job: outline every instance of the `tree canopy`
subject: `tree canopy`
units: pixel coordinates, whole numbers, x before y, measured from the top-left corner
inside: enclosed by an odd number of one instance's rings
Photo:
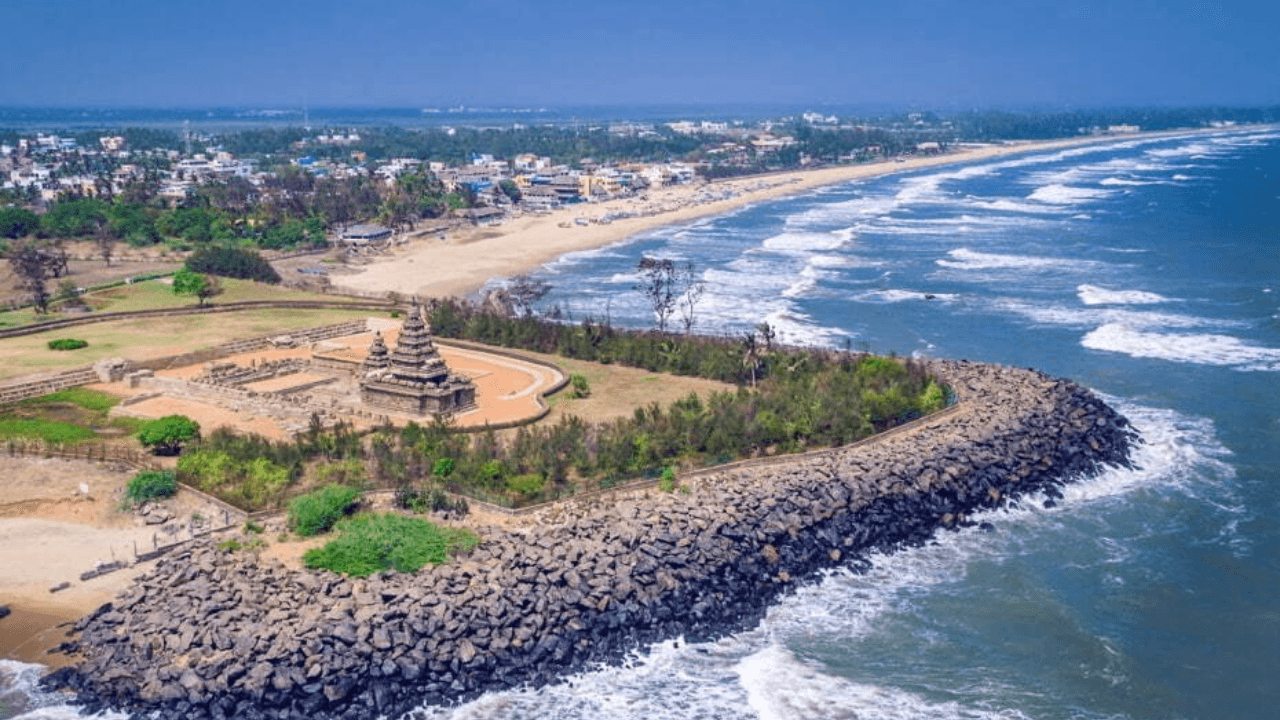
[[[199,305],[203,306],[208,298],[221,294],[224,290],[220,281],[216,276],[196,273],[184,268],[175,273],[173,280],[173,289],[175,294],[184,295],[195,295],[198,299]]]
[[[200,428],[197,422],[183,415],[170,415],[146,423],[138,434],[138,439],[143,446],[151,448],[158,454],[175,455],[179,453],[183,443],[199,437]]]

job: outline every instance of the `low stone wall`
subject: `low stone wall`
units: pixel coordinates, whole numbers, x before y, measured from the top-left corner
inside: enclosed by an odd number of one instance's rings
[[[0,387],[0,404],[8,404],[53,393],[68,388],[99,382],[99,376],[92,366],[82,366],[51,374],[42,374],[36,377],[21,378],[11,381]]]
[[[63,389],[111,380],[119,377],[103,377],[96,364],[69,369],[53,374],[45,373],[13,379],[0,384],[0,404],[11,403],[56,392]],[[277,334],[241,340],[236,340],[200,351],[142,361],[121,361],[120,366],[103,370],[121,375],[125,372],[140,369],[158,370],[208,362],[239,353],[252,351],[271,345],[272,341],[283,336]],[[296,331],[288,334],[296,343],[303,344],[366,332],[366,320],[351,320],[324,326]]]
[[[344,302],[317,300],[290,301],[286,300],[264,300],[260,301],[244,301],[202,306],[193,306],[148,310],[92,313],[79,317],[54,319],[13,328],[0,329],[0,339],[41,333],[75,326],[113,321],[209,314],[267,309],[310,309],[365,310],[373,312],[385,312],[397,309],[396,305],[386,301],[379,303],[363,301]]]
[[[520,529],[483,528],[481,546],[456,563],[410,575],[384,575],[361,580],[258,563],[253,558],[196,546],[173,553],[118,600],[78,622],[79,664],[49,676],[48,685],[75,689],[90,711],[106,706],[157,713],[161,718],[350,718],[398,715],[425,702],[443,703],[522,684],[540,685],[596,661],[616,661],[627,651],[676,634],[705,639],[755,624],[779,594],[815,577],[820,568],[861,564],[869,551],[922,543],[938,529],[963,524],[965,514],[1031,492],[1056,493],[1055,486],[1127,462],[1134,436],[1126,420],[1079,386],[1030,371],[959,362],[937,362],[932,368],[956,389],[960,407],[875,441],[783,462],[729,467],[691,479],[689,492],[627,496],[544,511],[539,523]]]

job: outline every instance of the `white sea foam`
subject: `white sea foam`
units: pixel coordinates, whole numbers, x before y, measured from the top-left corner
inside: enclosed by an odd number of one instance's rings
[[[1168,298],[1155,293],[1135,290],[1113,290],[1083,283],[1076,288],[1082,302],[1086,305],[1126,305],[1155,304],[1169,302]]]
[[[1064,185],[1055,183],[1039,187],[1029,195],[1028,199],[1038,202],[1054,205],[1072,205],[1104,198],[1110,195],[1110,191],[1097,189]]]
[[[1127,309],[1122,307],[1082,307],[1071,305],[1036,303],[1014,298],[1000,298],[991,301],[991,306],[1001,312],[1017,314],[1036,324],[1084,328],[1093,328],[1110,323],[1122,324],[1134,328],[1152,329],[1229,328],[1246,326],[1240,321],[1216,319],[1176,313],[1168,313]]]
[[[64,704],[64,697],[59,694],[43,692],[38,686],[39,678],[49,669],[42,665],[25,663],[9,660],[0,660],[0,710],[22,713],[11,716],[16,720],[79,720],[86,717],[74,706]],[[108,711],[92,717],[96,720],[128,720],[128,715]]]
[[[955,294],[937,293],[929,293],[899,289],[886,289],[869,291],[857,294],[851,297],[853,301],[879,303],[895,303],[913,301],[930,301],[944,303],[952,303],[959,300],[960,296]]]
[[[1108,177],[1098,182],[1104,186],[1143,186],[1163,184],[1167,184],[1166,182],[1158,180],[1139,180],[1131,178]]]
[[[1280,371],[1280,349],[1253,345],[1230,335],[1147,332],[1122,323],[1108,323],[1086,334],[1081,341],[1082,346],[1091,349],[1125,354],[1137,358],[1149,358],[1183,363],[1230,367],[1241,370],[1256,371]]]
[[[961,248],[947,252],[947,258],[934,261],[937,265],[951,269],[966,270],[1011,269],[1023,271],[1036,271],[1053,270],[1066,268],[1077,269],[1098,263],[1073,259],[989,253],[972,250],[968,248]]]
[[[821,278],[821,274],[816,267],[811,264],[806,264],[801,270],[797,279],[789,285],[782,291],[781,296],[785,298],[796,298],[805,295],[816,288]]]
[[[822,347],[835,347],[842,338],[851,337],[850,333],[840,328],[819,325],[809,316],[790,307],[774,309],[763,318],[775,331],[779,342],[791,345]]]
[[[610,276],[605,282],[615,285],[621,284],[631,286],[635,285],[641,282],[642,278],[640,274],[636,272],[627,272],[623,273],[616,273]]]
[[[883,263],[864,259],[859,257],[846,255],[813,255],[806,261],[817,268],[830,269],[847,269],[880,267]]]
[[[887,686],[856,683],[824,673],[821,669],[802,662],[785,647],[773,644],[742,660],[736,667],[742,685],[747,691],[749,706],[759,720],[794,720],[798,718],[847,718],[853,720],[864,718],[882,718],[956,720],[978,720],[986,718],[1008,720],[1026,716],[1016,711],[1001,712],[967,707],[957,702],[930,702],[917,695]]]
[[[852,237],[852,232],[830,232],[822,233],[800,232],[787,232],[768,238],[762,243],[762,247],[775,252],[791,254],[836,250],[848,245]]]

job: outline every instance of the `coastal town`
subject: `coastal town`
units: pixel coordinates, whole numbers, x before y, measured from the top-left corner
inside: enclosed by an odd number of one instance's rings
[[[532,136],[528,150],[501,154],[484,150],[486,145],[518,143],[522,126],[484,131],[463,160],[452,162],[433,156],[427,142],[415,156],[380,153],[375,129],[310,129],[266,152],[236,154],[234,136],[196,131],[186,122],[180,133],[159,131],[96,135],[44,133],[0,135],[0,201],[40,214],[67,200],[90,198],[130,207],[129,220],[111,218],[105,232],[138,247],[171,240],[207,240],[213,235],[242,237],[269,249],[337,239],[358,247],[427,221],[434,230],[455,220],[488,225],[510,217],[544,214],[568,205],[644,197],[653,190],[724,177],[782,170],[872,162],[889,155],[937,154],[945,151],[949,123],[927,124],[918,115],[888,128],[848,122],[810,111],[794,118],[752,123],[674,121],[660,124],[621,122],[599,127],[546,129],[553,137]],[[161,211],[208,207],[232,214],[262,205],[289,206],[275,217],[253,219],[254,232],[224,229],[220,233],[194,232],[181,221],[153,228]],[[661,212],[663,208],[642,206],[575,220],[580,224]],[[298,194],[334,194],[337,187],[348,208],[299,203]],[[41,235],[55,238],[89,234],[82,223],[72,228],[44,227]],[[558,143],[565,138],[602,153],[563,152]],[[459,135],[459,128],[441,127],[422,134],[448,140]],[[426,185],[436,193],[430,201],[404,188]],[[272,225],[320,220],[271,235]],[[821,144],[801,142],[794,133],[826,137]],[[24,228],[10,223],[3,234],[16,239]]]

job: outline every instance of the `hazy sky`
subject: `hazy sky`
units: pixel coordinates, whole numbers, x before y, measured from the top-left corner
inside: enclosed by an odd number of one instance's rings
[[[752,102],[915,105],[938,108],[1023,105],[1210,104],[1275,104],[1280,100],[1280,1],[1188,2],[1181,0],[1109,0],[1093,2],[890,0],[396,0],[4,0],[0,5],[5,48],[0,63],[0,105],[213,106],[365,105],[370,106],[628,104]]]

